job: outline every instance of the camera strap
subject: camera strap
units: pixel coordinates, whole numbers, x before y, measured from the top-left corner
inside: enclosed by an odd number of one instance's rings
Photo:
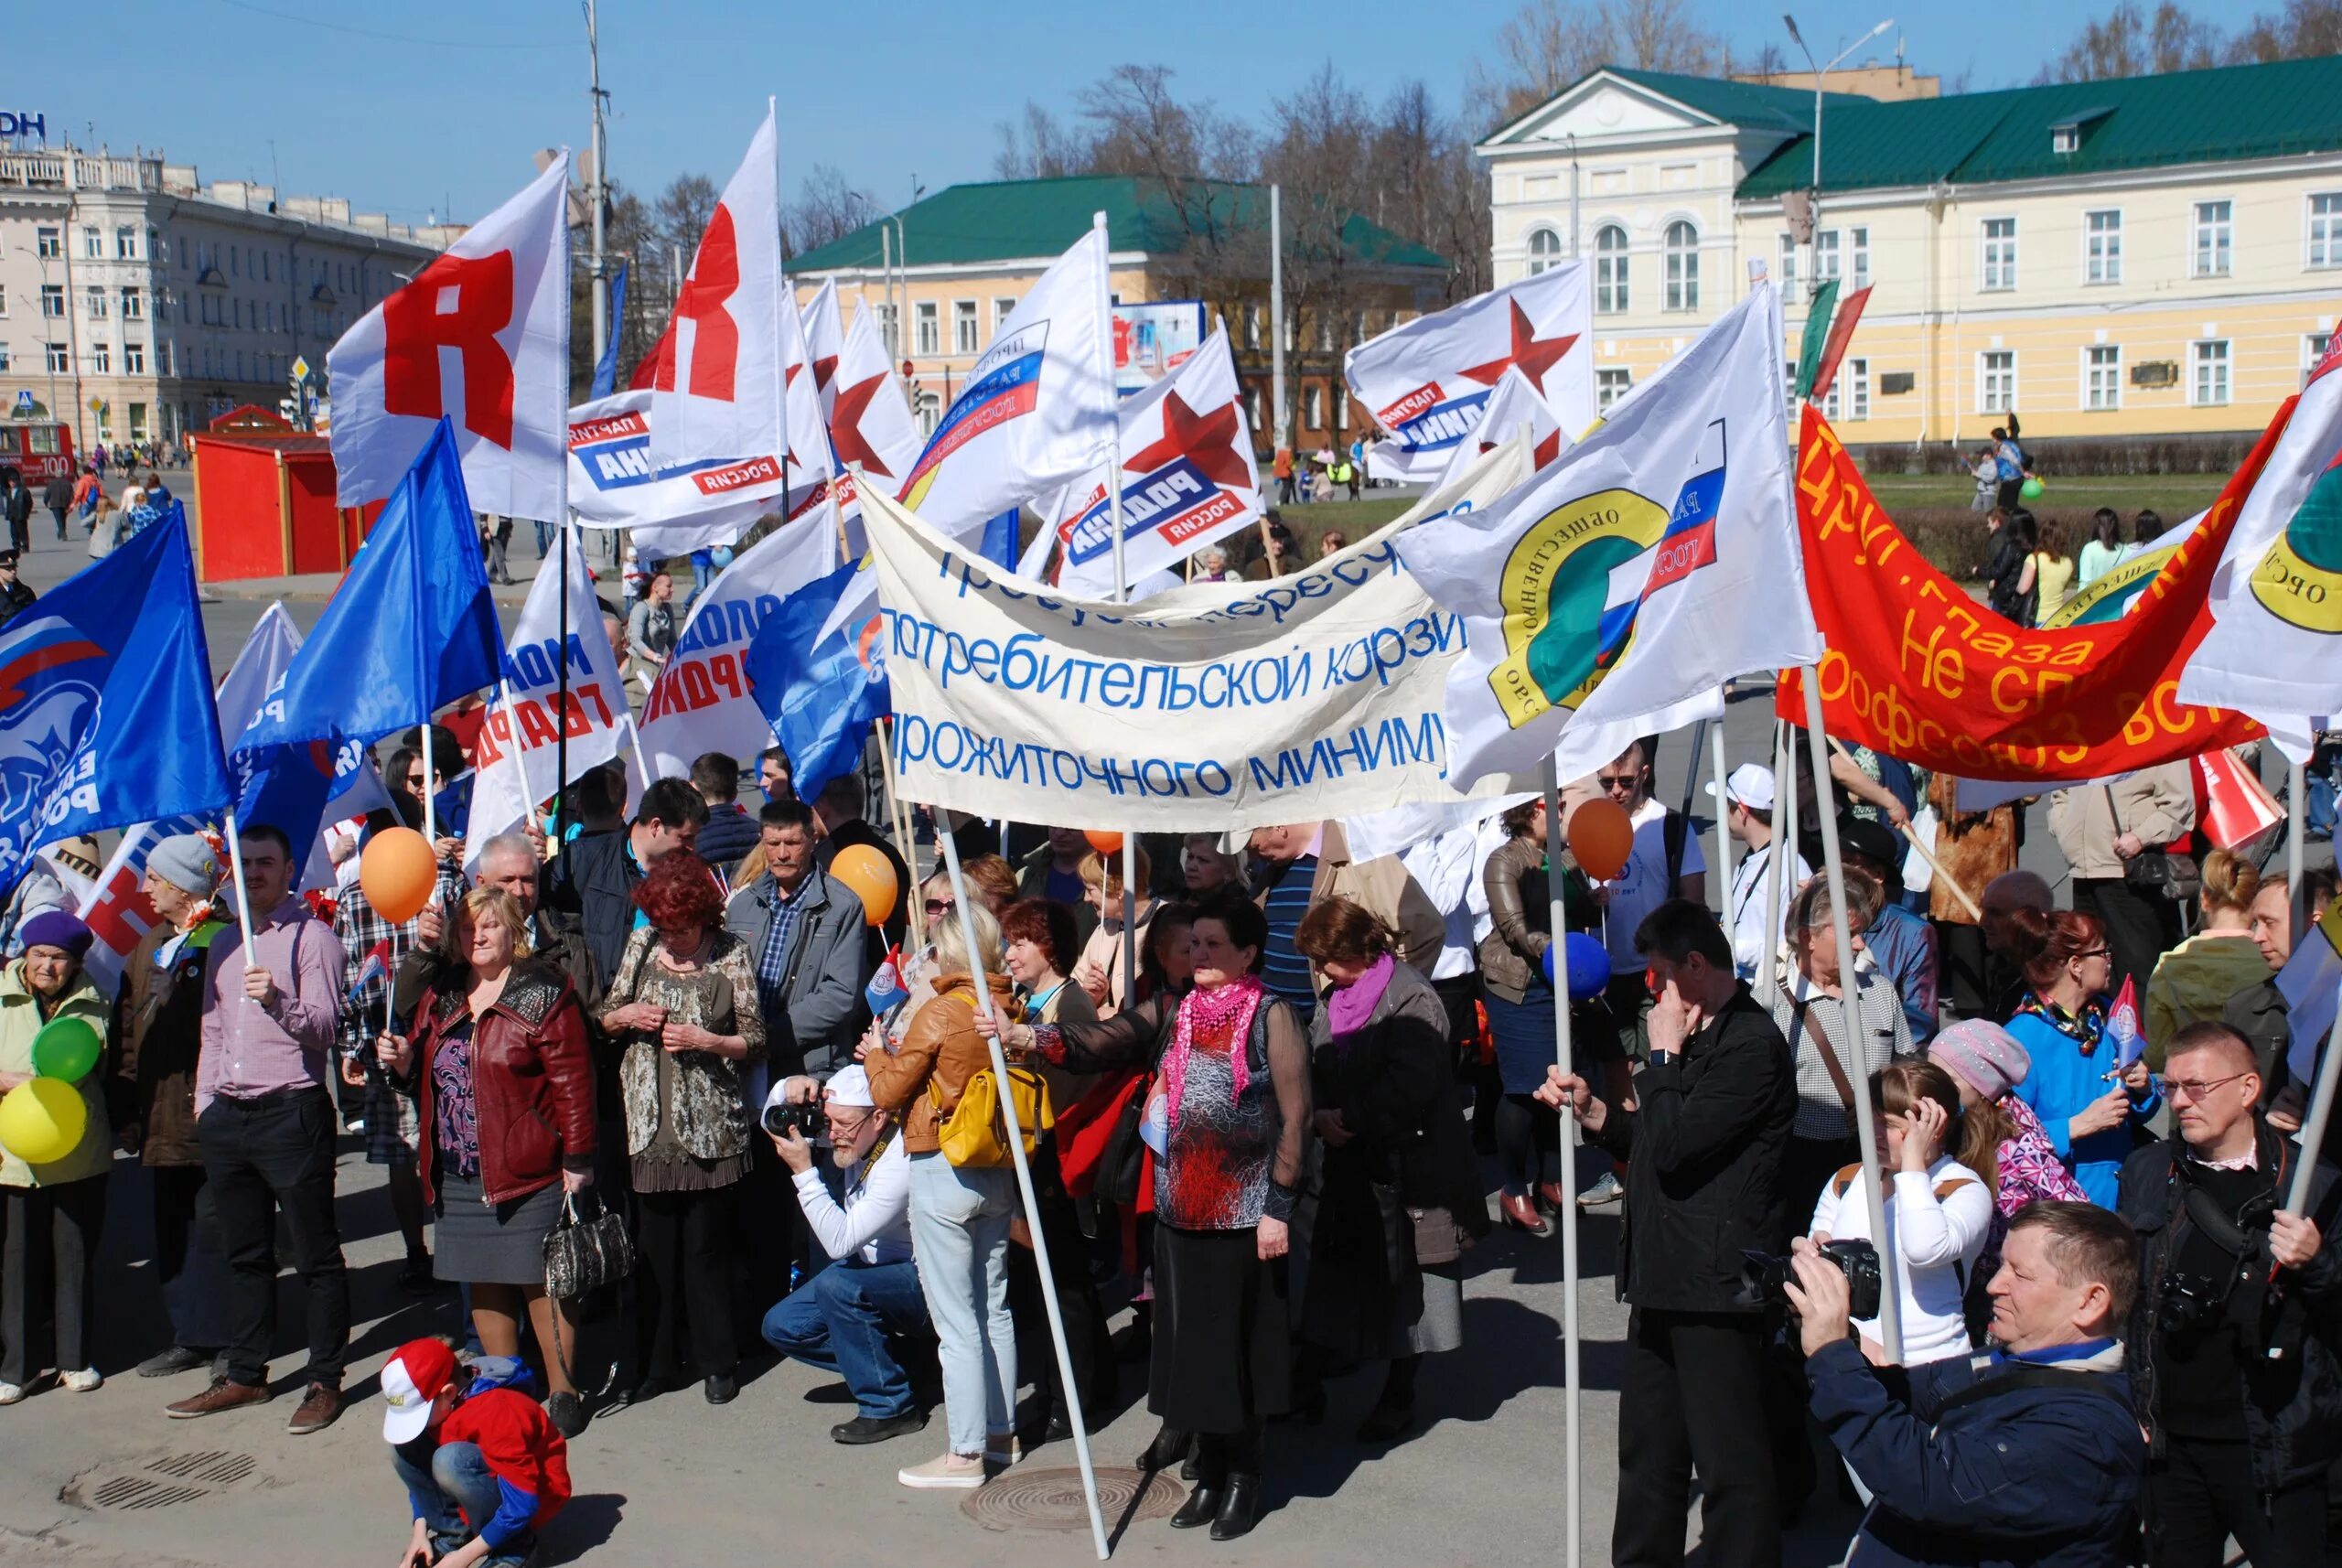
[[[2135,1420],[2135,1408],[2128,1396],[2114,1388],[2111,1375],[2029,1363],[2012,1363],[1999,1375],[1983,1377],[1946,1399],[1937,1409],[1931,1425],[1938,1424],[1954,1410],[2010,1392],[2065,1390],[2090,1393],[2112,1402]]]

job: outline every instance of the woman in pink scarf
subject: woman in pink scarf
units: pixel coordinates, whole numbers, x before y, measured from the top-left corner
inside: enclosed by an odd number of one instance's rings
[[[1289,1007],[1264,990],[1258,972],[1267,937],[1264,917],[1252,903],[1234,897],[1208,901],[1196,910],[1190,939],[1195,983],[1174,1005],[1143,1005],[1095,1025],[1009,1026],[1003,1044],[1075,1071],[1103,1071],[1151,1058],[1155,1065],[1144,1135],[1155,1152],[1155,1325],[1148,1407],[1165,1424],[1139,1461],[1149,1473],[1178,1463],[1194,1444],[1198,1486],[1170,1521],[1175,1529],[1209,1525],[1212,1540],[1232,1540],[1253,1528],[1260,1508],[1262,1421],[1290,1408],[1290,1318],[1285,1275],[1290,1219],[1300,1187],[1310,1118],[1308,1046]]]
[[[1991,1114],[1999,1118],[1995,1219],[1971,1279],[1978,1290],[1997,1271],[2009,1218],[2036,1200],[2087,1201],[2086,1196],[2057,1155],[2031,1108],[2014,1091],[2030,1071],[2030,1057],[2023,1046],[2005,1028],[1982,1018],[1963,1020],[1942,1030],[1929,1045],[1926,1055],[1954,1079],[1965,1115]]]

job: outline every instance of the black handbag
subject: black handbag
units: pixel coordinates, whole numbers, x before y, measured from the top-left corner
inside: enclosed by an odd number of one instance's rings
[[[1142,1133],[1149,1100],[1154,1091],[1154,1077],[1151,1073],[1143,1078],[1137,1090],[1128,1097],[1101,1151],[1092,1194],[1101,1201],[1124,1208],[1137,1201],[1143,1178],[1146,1150]]]
[[[543,1248],[546,1294],[557,1301],[573,1301],[603,1287],[617,1284],[632,1274],[636,1266],[636,1251],[621,1218],[596,1203],[597,1214],[590,1220],[580,1218],[574,1194],[564,1193],[559,1218],[545,1237]]]
[[[2124,863],[2124,884],[2138,891],[2176,902],[2197,897],[2200,890],[2200,870],[2194,856],[2162,846],[2148,846]],[[2110,785],[2104,789],[2117,837],[2123,832]]]

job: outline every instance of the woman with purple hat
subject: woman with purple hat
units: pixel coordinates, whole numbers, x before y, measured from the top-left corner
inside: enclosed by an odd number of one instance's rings
[[[53,1159],[35,1165],[0,1147],[0,1207],[5,1207],[5,1241],[0,1261],[0,1405],[18,1402],[54,1366],[64,1387],[78,1392],[97,1390],[102,1380],[90,1361],[90,1331],[94,1320],[94,1264],[105,1210],[105,1177],[110,1164],[109,1126],[101,1097],[102,1049],[75,1084],[86,1107],[85,1125],[75,1145]],[[45,1027],[61,1017],[81,1018],[103,1039],[108,1026],[108,1005],[84,971],[83,961],[94,939],[89,927],[69,912],[53,908],[31,917],[20,929],[24,953],[0,972],[0,1097],[35,1077],[34,1041]],[[53,1362],[38,1354],[53,1348]]]
[[[1965,1116],[1998,1120],[1996,1217],[1971,1279],[1987,1282],[1997,1270],[2008,1219],[2033,1201],[2087,1201],[2086,1196],[2057,1155],[2030,1106],[2014,1091],[2030,1071],[2029,1053],[2008,1031],[1986,1019],[1967,1019],[1946,1027],[1928,1046],[1927,1058],[1947,1072],[1957,1087]]]

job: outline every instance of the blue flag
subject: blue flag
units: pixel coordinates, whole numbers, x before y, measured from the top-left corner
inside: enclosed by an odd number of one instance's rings
[[[855,577],[856,565],[850,564],[790,595],[760,624],[743,660],[752,693],[792,766],[794,787],[800,799],[813,800],[827,782],[852,771],[859,764],[873,722],[889,709],[888,690],[876,641],[864,646],[862,627],[834,631],[816,644],[814,640]]]
[[[444,418],[396,489],[319,621],[234,746],[236,751],[325,741],[354,768],[359,760],[352,750],[389,732],[425,723],[440,706],[498,683],[505,653],[450,427]]]
[[[317,834],[328,798],[337,791],[337,748],[324,742],[302,742],[239,750],[228,759],[239,826],[262,822],[280,829],[296,848],[309,846]],[[259,619],[218,690],[217,707],[221,733],[239,736],[254,722],[292,666],[302,641],[281,604],[274,604]],[[360,747],[354,742],[345,748],[354,759]]]
[[[1020,509],[1011,508],[986,521],[979,551],[983,558],[1012,572],[1017,565]]]
[[[611,395],[615,389],[618,348],[622,335],[623,313],[628,277],[628,265],[622,263],[612,278],[609,287],[609,304],[606,317],[608,327],[606,347],[594,372],[589,397],[596,400]]]
[[[178,815],[209,815],[232,800],[213,703],[209,658],[186,529],[167,521],[145,530],[19,613],[0,630],[0,888],[13,886],[30,851],[62,838]]]

